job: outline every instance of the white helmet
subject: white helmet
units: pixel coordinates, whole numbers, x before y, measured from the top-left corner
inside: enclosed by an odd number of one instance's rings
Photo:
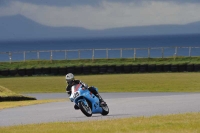
[[[74,79],[74,75],[72,73],[68,73],[66,76],[66,83],[70,84]]]

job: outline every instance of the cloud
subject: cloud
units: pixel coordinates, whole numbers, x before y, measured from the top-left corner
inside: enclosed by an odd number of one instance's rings
[[[127,2],[123,2],[119,0],[113,2],[113,0],[104,1],[95,6],[88,4],[81,5],[81,4],[70,6],[56,6],[42,5],[23,2],[16,1],[12,1],[9,5],[10,6],[0,7],[0,16],[20,14],[41,24],[50,26],[59,27],[66,26],[79,27],[83,27],[89,29],[103,29],[119,27],[134,26],[154,25],[159,24],[184,24],[196,21],[200,21],[200,14],[199,16],[200,8],[200,3],[192,3],[196,1],[189,3],[185,1],[183,4],[177,4],[178,0],[173,1],[169,0],[167,2],[163,0],[147,1],[145,0],[141,2],[137,2],[128,0]]]
[[[7,1],[9,0],[0,0],[0,4],[3,2],[1,1],[5,2],[3,3],[8,2],[6,3],[16,1],[29,3],[39,5],[57,6],[66,6],[83,5],[90,5],[95,6],[93,5],[98,5],[103,2],[101,1],[112,2],[117,2],[126,3],[130,3],[134,2],[135,3],[150,2],[154,1],[159,2],[163,2],[165,1],[177,3],[200,3],[200,1],[198,0],[11,0]]]

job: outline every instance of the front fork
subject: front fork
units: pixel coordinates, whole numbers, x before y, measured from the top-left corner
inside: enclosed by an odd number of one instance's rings
[[[79,99],[77,103],[82,102],[83,102],[86,107],[89,107],[88,102],[87,103],[86,99],[82,98],[84,99]]]

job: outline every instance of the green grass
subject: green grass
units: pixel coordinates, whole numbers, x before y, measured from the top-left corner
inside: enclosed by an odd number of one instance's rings
[[[2,100],[1,97],[10,97],[9,101],[6,101],[0,102],[0,110],[3,109],[7,108],[11,108],[15,107],[24,106],[36,104],[39,104],[51,102],[65,101],[68,99],[52,99],[40,100],[36,100],[34,99],[30,100],[31,97],[22,95],[14,92],[2,86],[0,86],[0,100]],[[14,98],[20,100],[18,101],[13,101],[13,99],[12,97],[16,97]],[[24,100],[24,96],[26,99],[26,100]],[[28,101],[27,98],[29,99]],[[11,99],[12,101],[10,101]]]
[[[0,86],[0,102],[3,101],[14,101],[29,100],[36,100],[36,98],[22,95],[14,92],[2,86]]]
[[[135,61],[133,58],[127,59],[124,58],[120,59],[97,59],[93,60],[89,59],[75,60],[55,60],[51,61],[45,60],[29,60],[25,62],[12,62],[11,64],[8,62],[0,62],[0,70],[9,69],[13,70],[13,69],[32,68],[51,67],[57,67],[76,66],[83,66],[92,65],[90,66],[97,65],[118,65],[137,64],[200,64],[200,57],[177,57],[175,61],[174,58],[137,58]]]
[[[80,75],[75,77],[86,83],[90,86],[96,86],[99,90],[99,92],[200,92],[200,73],[151,73],[147,74],[121,74],[99,75]],[[4,86],[15,92],[20,93],[30,93],[53,92],[65,92],[66,83],[65,80],[65,76],[37,76],[35,77],[16,77],[0,78],[0,85]]]
[[[6,127],[0,127],[0,132],[5,133],[59,133],[73,133],[71,132],[80,133],[94,133],[92,132],[99,133],[199,133],[200,131],[200,113],[188,113],[186,114],[169,115],[163,116],[141,117],[137,117],[118,119],[100,120],[96,121],[72,122],[65,122],[47,123],[39,124],[25,125]]]
[[[91,133],[95,132],[96,133],[102,132],[109,133],[151,133],[200,133],[200,113],[188,113],[186,114],[180,114],[163,116],[141,117],[136,117],[120,119],[114,119],[93,121],[79,122],[63,122],[49,123],[26,125],[4,127],[0,127],[0,132],[5,133],[36,133],[69,133],[73,132],[80,133],[84,132]],[[200,73],[152,73],[150,74],[121,74],[99,75],[80,75],[75,78],[80,79],[90,85],[98,86],[100,92],[200,92]],[[40,76],[36,77],[14,77],[0,78],[0,85],[4,86],[15,92],[19,93],[42,92],[65,92],[65,87],[66,85],[64,76]],[[28,106],[28,101],[23,103]],[[12,103],[7,103],[11,106],[13,106]],[[1,103],[1,107],[6,106]],[[25,106],[21,104],[16,106]]]
[[[16,101],[2,102],[0,103],[1,107],[0,105],[0,111],[2,109],[11,108],[23,106],[33,105],[38,104],[48,103],[53,102],[57,102],[66,101],[69,99],[46,99],[44,100],[35,100],[21,101]]]
[[[12,96],[20,96],[20,95],[2,86],[0,86],[0,95],[1,97]]]

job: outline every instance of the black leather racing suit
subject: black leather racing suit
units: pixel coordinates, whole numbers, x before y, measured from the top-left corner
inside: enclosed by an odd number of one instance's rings
[[[70,82],[66,88],[66,92],[70,95],[71,95],[71,88],[73,85],[80,84],[87,88],[87,85],[79,80],[73,80],[71,83]]]

